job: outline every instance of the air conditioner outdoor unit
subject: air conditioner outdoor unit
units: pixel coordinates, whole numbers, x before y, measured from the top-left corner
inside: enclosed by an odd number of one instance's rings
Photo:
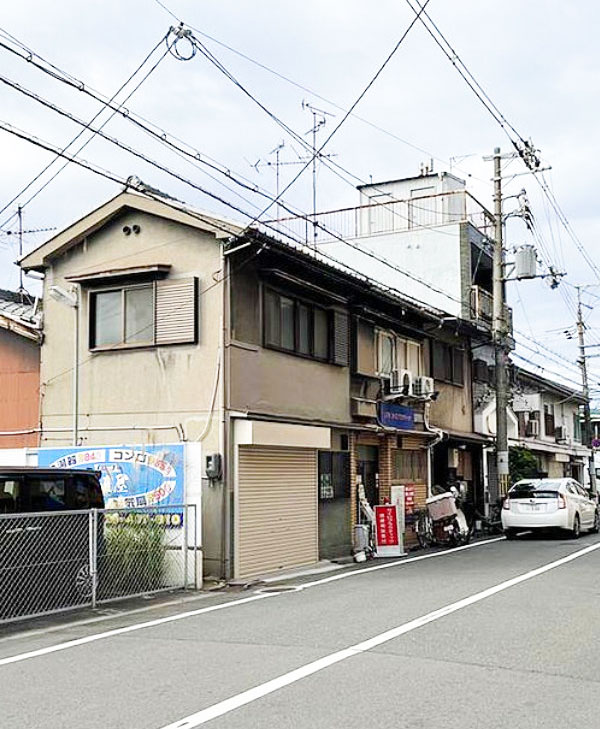
[[[428,397],[434,394],[434,379],[430,377],[422,376],[416,378],[413,384],[413,395],[417,397]]]
[[[408,370],[402,369],[400,370],[392,370],[390,374],[390,391],[392,394],[405,395],[411,395],[413,388],[413,382],[412,373]]]
[[[556,442],[566,442],[567,440],[567,434],[566,429],[564,426],[560,426],[555,428],[555,438]]]
[[[539,436],[539,421],[530,418],[527,423],[526,430],[526,435],[531,437],[535,437]]]

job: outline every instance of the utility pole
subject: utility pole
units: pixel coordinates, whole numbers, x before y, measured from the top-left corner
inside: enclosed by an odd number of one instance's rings
[[[501,149],[495,147],[493,156],[494,170],[494,198],[495,236],[493,262],[493,338],[495,358],[496,414],[496,469],[497,479],[492,492],[492,503],[507,493],[509,477],[508,438],[507,429],[508,385],[507,371],[508,365],[508,355],[505,308],[504,258],[503,237]]]
[[[582,315],[581,286],[577,286],[577,328],[579,349],[580,355],[579,360],[582,376],[582,385],[584,400],[584,426],[582,436],[583,443],[589,448],[591,448],[592,438],[592,431],[590,407],[589,384],[587,370],[585,340],[584,334],[585,328]],[[590,484],[590,488],[593,494],[597,493],[596,484],[596,479],[594,458],[592,453],[592,457],[588,461]]]

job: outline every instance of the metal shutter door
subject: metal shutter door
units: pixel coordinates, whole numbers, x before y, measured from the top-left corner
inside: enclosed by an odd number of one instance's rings
[[[318,561],[317,450],[300,448],[275,448],[255,446],[240,446],[238,465],[238,497],[236,574],[239,578],[312,563]]]

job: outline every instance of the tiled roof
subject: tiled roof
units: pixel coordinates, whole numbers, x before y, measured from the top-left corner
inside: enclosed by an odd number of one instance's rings
[[[41,329],[41,312],[40,301],[35,297],[30,296],[27,292],[22,293],[8,290],[0,289],[0,316],[4,316],[30,328],[35,329]]]

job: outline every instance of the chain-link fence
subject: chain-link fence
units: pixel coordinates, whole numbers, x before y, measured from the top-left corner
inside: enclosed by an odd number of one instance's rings
[[[95,607],[99,603],[177,588],[197,589],[200,562],[197,513],[195,504],[163,507],[143,507],[130,509],[71,511],[32,514],[0,515],[0,622],[35,616],[85,606]]]

